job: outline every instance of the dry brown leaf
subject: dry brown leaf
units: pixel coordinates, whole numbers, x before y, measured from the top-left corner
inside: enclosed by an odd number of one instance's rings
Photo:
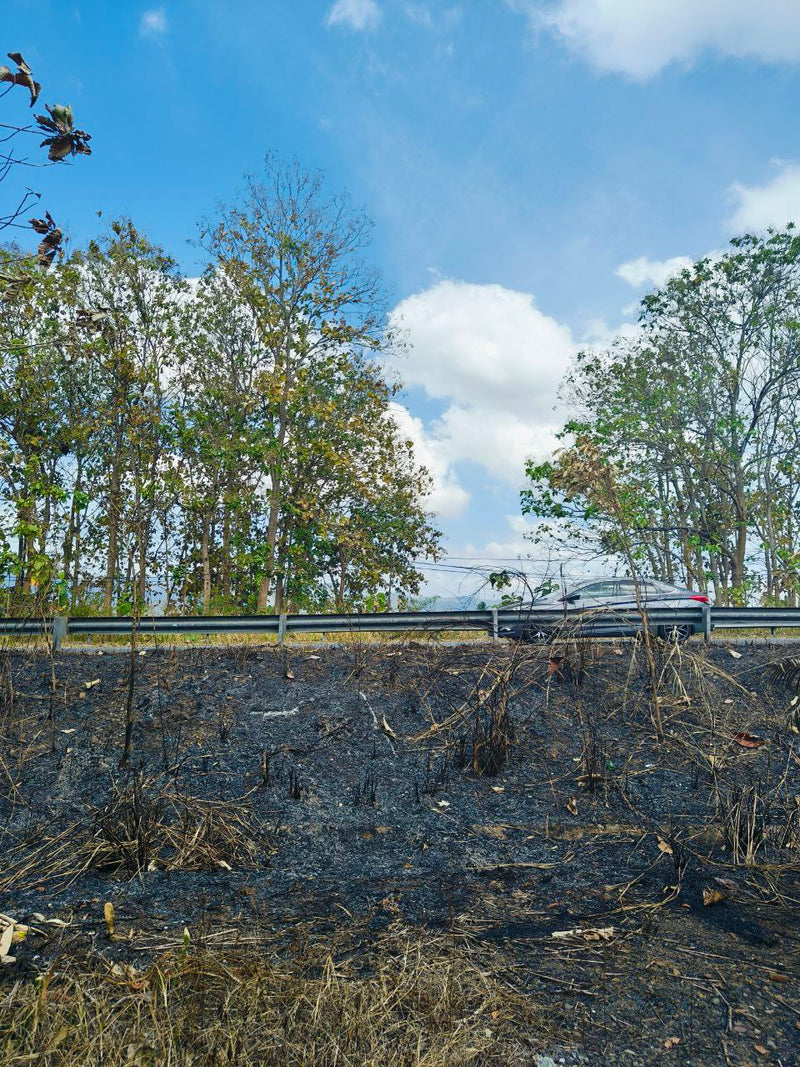
[[[750,748],[758,748],[767,743],[766,739],[757,735],[751,734],[745,731],[738,731],[733,733],[733,738],[741,747]]]
[[[659,836],[658,841],[658,845],[659,851],[665,854],[673,855],[673,849],[671,845],[665,840]]]
[[[707,886],[703,888],[702,894],[704,906],[711,906],[723,902],[726,898],[726,894],[720,890]]]
[[[790,980],[788,976],[780,972],[773,972],[768,973],[768,977],[770,981],[778,983],[786,983]]]
[[[676,1046],[680,1043],[680,1038],[676,1036],[669,1036],[664,1042],[664,1048],[668,1050]]]
[[[733,658],[736,659],[742,658],[742,653],[730,648],[728,650],[729,655]]]
[[[578,804],[576,798],[572,797],[566,804],[566,808],[572,815],[577,816],[578,814]]]
[[[491,788],[494,792],[499,793],[504,792],[504,787],[495,785],[492,785]]]
[[[764,1046],[760,1044],[755,1044],[754,1048],[760,1055],[765,1056],[769,1056],[769,1050]]]
[[[115,930],[115,911],[113,903],[107,901],[104,905],[104,918],[107,928],[109,937],[113,937]]]

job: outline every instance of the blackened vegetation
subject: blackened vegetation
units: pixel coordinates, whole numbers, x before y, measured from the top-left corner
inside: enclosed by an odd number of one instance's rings
[[[62,919],[66,928],[36,922],[0,975],[9,981],[69,955],[96,973],[93,944],[117,966],[143,969],[164,950],[199,970],[216,967],[199,953],[229,960],[233,975],[252,951],[294,955],[312,945],[331,953],[332,974],[352,974],[341,961],[360,959],[365,982],[383,966],[365,950],[377,940],[405,938],[416,945],[446,935],[450,953],[464,953],[505,992],[508,1013],[484,1018],[478,1000],[462,1003],[498,1040],[497,1062],[529,1064],[535,1051],[606,1063],[791,1063],[799,1030],[797,917],[800,898],[800,739],[795,722],[797,657],[768,646],[745,648],[737,659],[723,647],[658,645],[655,650],[663,742],[654,737],[651,676],[637,643],[566,643],[557,649],[360,644],[292,653],[291,671],[275,649],[150,648],[138,656],[130,759],[120,772],[129,679],[127,654],[4,650],[0,658],[0,912],[24,923],[34,914]],[[115,903],[117,932],[109,938],[102,918],[104,901]],[[479,1062],[463,1047],[432,1064]]]

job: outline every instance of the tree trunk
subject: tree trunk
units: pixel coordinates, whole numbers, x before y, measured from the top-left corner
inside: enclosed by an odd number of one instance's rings
[[[112,611],[115,581],[118,563],[118,547],[121,494],[120,489],[120,468],[119,453],[114,458],[110,477],[108,501],[108,538],[104,587],[104,613],[109,616]]]
[[[211,589],[211,575],[209,534],[210,522],[208,515],[204,514],[202,521],[201,556],[202,564],[203,585],[202,596],[202,613],[206,615],[210,612]]]

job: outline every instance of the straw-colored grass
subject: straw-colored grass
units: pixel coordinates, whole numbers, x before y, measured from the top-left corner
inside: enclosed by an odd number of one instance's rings
[[[389,943],[374,948],[369,957],[337,964],[330,955],[315,954],[286,963],[264,956],[188,950],[167,956],[142,971],[95,957],[93,963],[65,965],[62,959],[40,978],[20,980],[0,994],[0,1061],[5,1065],[39,1064],[54,1067],[185,1067],[304,1065],[316,1067],[450,1067],[469,1064],[505,1066],[531,1061],[524,1053],[540,1031],[540,1018],[529,1001],[474,963],[447,938]]]

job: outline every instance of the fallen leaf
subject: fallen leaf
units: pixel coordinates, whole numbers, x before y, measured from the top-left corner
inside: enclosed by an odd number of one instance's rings
[[[115,930],[115,911],[113,903],[107,901],[104,905],[104,918],[107,928],[109,937],[113,937]]]
[[[764,1056],[768,1056],[769,1052],[767,1048],[760,1044],[755,1044],[754,1048],[760,1055]]]
[[[733,738],[741,747],[750,748],[758,748],[767,743],[766,739],[757,735],[751,734],[745,731],[738,731],[733,733]]]
[[[390,738],[397,741],[397,735],[390,726],[385,716],[381,716],[381,728],[384,733]]]
[[[228,871],[232,871],[232,866],[224,860],[220,859],[215,862],[217,862],[217,866],[224,869]]]
[[[504,791],[504,787],[495,785],[492,785],[491,788],[494,792],[499,793],[505,792]]]
[[[785,983],[789,982],[789,977],[785,974],[778,972],[770,972],[768,975],[769,980],[773,982],[780,983]]]
[[[671,845],[665,840],[659,836],[658,841],[658,845],[659,851],[665,854],[673,855],[673,849]]]
[[[669,1036],[664,1042],[664,1048],[668,1050],[674,1047],[680,1043],[680,1038],[676,1036]]]
[[[482,826],[476,826],[475,829],[491,837],[498,839],[504,839],[506,835],[504,827],[492,825],[484,825]]]
[[[577,816],[578,814],[578,804],[576,798],[572,797],[566,804],[566,808],[572,815]]]
[[[724,704],[729,705],[734,703],[733,699],[728,698],[723,701]]]
[[[7,955],[13,939],[14,924],[11,922],[5,926],[0,934],[0,956],[5,957]]]
[[[728,650],[729,655],[733,658],[736,659],[742,658],[742,653],[730,648]]]
[[[710,906],[722,902],[726,899],[726,895],[720,890],[705,886],[702,892],[704,906]]]
[[[438,806],[443,808],[447,808],[450,806],[450,802],[445,801],[447,800],[442,800],[438,802],[437,801]]]
[[[613,938],[615,931],[614,926],[599,928],[574,928],[566,930],[552,932],[551,937],[558,939],[580,939],[588,941],[609,941]]]

